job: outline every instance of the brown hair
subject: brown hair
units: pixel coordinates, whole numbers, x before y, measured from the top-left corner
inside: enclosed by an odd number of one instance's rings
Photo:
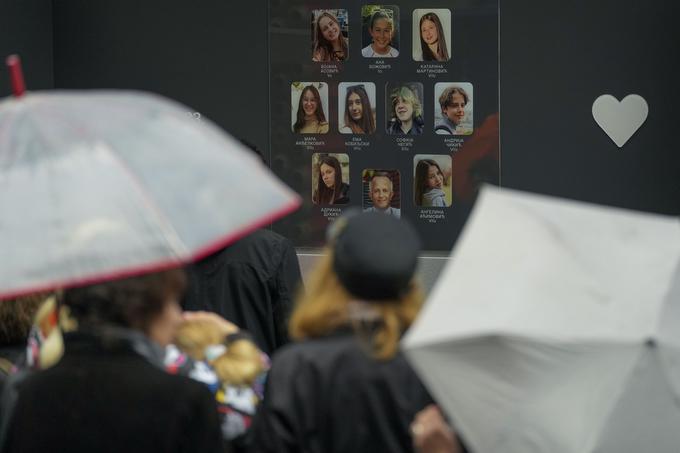
[[[77,288],[71,288],[64,291],[63,300],[64,305],[69,308],[69,313],[73,317],[80,327],[95,327],[110,324],[136,329],[146,333],[155,317],[162,313],[168,303],[173,300],[179,300],[186,287],[186,277],[183,270],[177,268],[159,272],[133,277]]]
[[[431,159],[422,159],[417,163],[415,173],[414,192],[415,204],[418,206],[422,206],[423,202],[423,194],[429,190],[427,184],[429,169],[431,166],[435,166],[443,178],[443,173],[438,163]]]
[[[469,100],[468,94],[466,92],[463,88],[455,86],[445,89],[441,94],[438,100],[442,110],[452,104],[453,100],[453,95],[458,94],[462,96],[466,105],[468,104]]]
[[[322,337],[343,326],[350,325],[359,336],[361,328],[350,320],[349,305],[354,299],[341,284],[332,268],[333,252],[328,247],[323,257],[310,278],[310,283],[305,293],[298,301],[292,314],[289,326],[289,332],[292,338],[301,339]],[[377,311],[380,321],[376,329],[371,332],[371,348],[375,357],[381,359],[391,359],[397,352],[399,340],[402,334],[413,322],[423,302],[423,294],[419,285],[413,281],[410,290],[401,299],[376,302],[358,302],[368,304]]]
[[[314,33],[313,54],[318,53],[324,57],[319,61],[342,61],[348,58],[348,44],[341,31],[340,32],[338,38],[340,42],[342,51],[342,56],[338,57],[334,51],[332,43],[325,39],[320,29],[319,22],[323,17],[327,17],[337,24],[340,30],[340,25],[338,19],[332,14],[324,10],[314,21]]]
[[[33,323],[36,313],[42,304],[52,293],[37,293],[29,295],[6,300],[0,301],[0,345],[22,344],[26,342],[29,333]]]
[[[305,125],[305,115],[303,107],[303,99],[305,92],[310,91],[314,97],[317,104],[315,115],[319,123],[325,123],[326,119],[324,113],[320,95],[318,89],[312,85],[307,85],[302,91],[300,95],[297,112],[296,121],[293,128],[297,134]]]
[[[330,155],[325,154],[319,156],[318,164],[314,167],[318,178],[316,191],[313,195],[313,201],[317,204],[334,204],[335,200],[340,196],[342,188],[342,172],[339,160],[335,157]],[[321,177],[321,165],[326,164],[335,170],[334,188],[328,188]]]
[[[449,56],[443,29],[443,27],[439,18],[434,12],[429,12],[422,16],[419,22],[419,31],[423,61],[444,61],[449,60]],[[425,19],[434,23],[438,34],[437,49],[436,55],[432,52],[428,44],[423,40],[422,33],[422,25]]]
[[[370,134],[375,131],[376,127],[372,109],[367,93],[363,85],[354,85],[348,87],[346,91],[344,121],[346,126],[350,127],[352,133],[359,134]],[[356,122],[351,116],[349,109],[349,98],[351,94],[355,94],[359,96],[362,106],[362,117],[360,122]]]

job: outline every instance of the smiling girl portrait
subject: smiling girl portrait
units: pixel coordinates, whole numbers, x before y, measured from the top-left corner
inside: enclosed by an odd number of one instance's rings
[[[362,47],[362,56],[369,58],[393,58],[399,56],[399,39],[398,26],[399,22],[398,7],[394,6],[376,5],[363,5],[362,10],[363,32]]]
[[[376,129],[375,110],[376,95],[375,88],[375,84],[371,82],[340,82],[338,89],[338,104],[339,132],[345,134],[370,134],[374,133]]]
[[[312,11],[312,60],[318,62],[323,62],[344,61],[349,57],[348,29],[347,10],[341,9],[335,10],[316,10]]]
[[[413,13],[413,57],[415,61],[430,61],[445,62],[450,60],[451,56],[451,11],[447,9],[416,9]]]
[[[292,128],[293,132],[303,134],[324,134],[328,132],[329,128],[328,117],[328,85],[323,82],[294,82],[291,86],[291,111]]]

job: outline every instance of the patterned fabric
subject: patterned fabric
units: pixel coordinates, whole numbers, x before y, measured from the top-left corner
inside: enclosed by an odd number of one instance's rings
[[[250,427],[257,407],[264,395],[264,388],[270,363],[269,357],[262,352],[262,360],[265,370],[255,380],[251,386],[237,386],[221,383],[212,367],[207,362],[194,360],[183,353],[173,344],[166,348],[165,365],[168,373],[184,375],[207,385],[210,390],[214,394],[221,420],[222,435],[225,440],[232,440],[244,434]]]

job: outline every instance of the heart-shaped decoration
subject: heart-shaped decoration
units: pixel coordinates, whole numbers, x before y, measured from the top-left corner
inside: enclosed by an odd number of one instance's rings
[[[648,115],[648,105],[644,98],[636,94],[631,94],[627,96],[620,102],[612,95],[606,94],[598,97],[594,102],[592,106],[592,115],[596,122],[620,149],[626,143],[645,121]]]

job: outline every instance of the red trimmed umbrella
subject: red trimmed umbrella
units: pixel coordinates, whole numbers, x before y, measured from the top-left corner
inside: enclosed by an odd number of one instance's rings
[[[249,149],[208,121],[198,121],[187,114],[188,108],[159,96],[146,93],[121,91],[51,91],[24,95],[18,60],[9,58],[15,96],[0,101],[0,270],[0,299],[47,289],[85,284],[177,266],[200,258],[250,232],[296,209],[300,203],[299,197],[275,177]]]

